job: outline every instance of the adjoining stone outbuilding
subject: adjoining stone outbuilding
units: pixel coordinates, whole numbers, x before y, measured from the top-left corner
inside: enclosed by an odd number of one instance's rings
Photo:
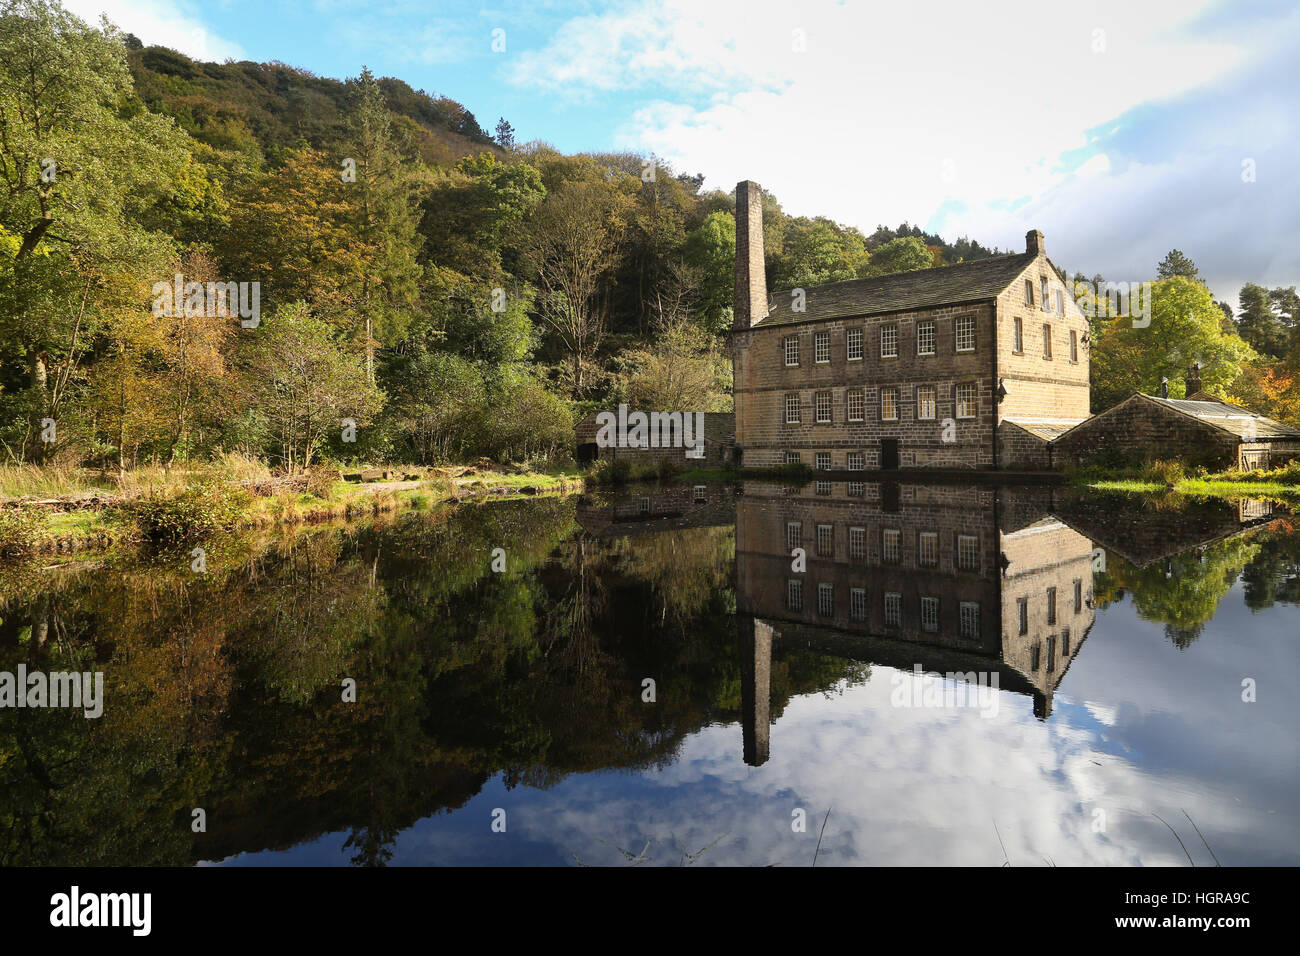
[[[734,375],[736,459],[740,465],[762,468],[803,462],[817,470],[845,471],[910,468],[958,469],[1039,468],[1023,436],[1062,432],[1089,417],[1088,323],[1061,271],[1047,258],[1042,232],[1027,233],[1026,251],[947,266],[767,293],[760,186],[742,181],[736,191],[737,246],[735,312],[731,341]]]
[[[1202,392],[1195,392],[1186,400],[1137,393],[1115,406],[1062,433],[1045,443],[1040,453],[1048,459],[1047,467],[1061,468],[1089,463],[1120,465],[1163,460],[1176,460],[1217,470],[1273,468],[1300,457],[1300,430]]]
[[[668,460],[686,467],[722,467],[731,461],[735,432],[735,415],[730,412],[713,412],[701,413],[703,421],[703,455],[693,457],[688,454],[689,449],[678,444],[674,447],[665,441],[665,447],[600,447],[596,441],[600,426],[598,419],[602,412],[592,411],[575,426],[576,458],[579,464],[587,464],[597,460],[625,460],[635,464],[650,463]],[[656,440],[663,430],[652,425],[648,430],[648,436]],[[696,413],[676,413],[679,425],[683,414]],[[645,413],[649,415],[663,415],[667,413]],[[608,414],[617,415],[612,409]]]

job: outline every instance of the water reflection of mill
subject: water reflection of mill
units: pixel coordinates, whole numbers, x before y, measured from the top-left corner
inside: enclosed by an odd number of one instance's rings
[[[1269,520],[1274,510],[1268,501],[1183,503],[1179,508],[1151,508],[1150,499],[1099,495],[1062,486],[997,488],[984,485],[812,482],[800,487],[753,481],[740,486],[708,485],[654,487],[579,506],[579,520],[590,533],[622,535],[735,523],[738,650],[742,665],[743,750],[746,763],[759,766],[769,758],[772,647],[781,641],[831,656],[910,671],[996,674],[998,688],[1031,697],[1034,716],[1049,719],[1055,691],[1086,640],[1094,619],[1094,576],[1117,558],[1135,569],[1155,568],[1172,577],[1174,556],[1199,551]]]

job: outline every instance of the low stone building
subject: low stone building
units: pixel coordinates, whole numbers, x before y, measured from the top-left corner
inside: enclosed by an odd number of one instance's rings
[[[1048,468],[1059,468],[1090,463],[1117,465],[1176,459],[1191,465],[1203,465],[1214,470],[1272,468],[1300,457],[1300,430],[1202,392],[1193,392],[1187,400],[1139,393],[1080,424],[1042,442],[1040,450],[1025,453],[1045,457]]]
[[[597,441],[600,428],[599,417],[603,412],[591,412],[575,426],[576,444],[576,459],[579,464],[587,464],[597,460],[624,460],[637,464],[667,460],[686,467],[720,467],[729,463],[735,436],[735,418],[732,412],[702,412],[704,445],[702,453],[692,457],[688,448],[665,441],[661,447],[620,447],[616,445],[601,447]],[[658,428],[651,428],[648,436],[656,440],[660,437]],[[609,414],[618,415],[612,409]]]

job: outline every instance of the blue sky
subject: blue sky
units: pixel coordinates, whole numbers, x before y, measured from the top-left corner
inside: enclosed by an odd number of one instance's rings
[[[312,0],[301,3],[235,0],[65,0],[70,9],[92,20],[102,13],[143,39],[208,59],[279,60],[339,79],[357,74],[362,65],[464,103],[487,129],[505,115],[521,140],[542,139],[566,151],[627,149],[659,155],[679,171],[705,173],[707,186],[728,189],[744,177],[761,182],[791,213],[824,216],[865,229],[905,220],[1005,248],[1022,249],[1026,230],[1040,228],[1058,265],[1128,282],[1148,278],[1167,249],[1177,246],[1196,260],[1218,296],[1234,303],[1242,281],[1288,286],[1300,282],[1300,85],[1294,52],[1300,45],[1300,4],[1255,1],[1165,0],[1055,4],[934,0],[923,5],[832,2],[637,0],[605,4],[570,2],[439,3]]]

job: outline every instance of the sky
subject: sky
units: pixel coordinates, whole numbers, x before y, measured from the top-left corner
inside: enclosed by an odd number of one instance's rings
[[[929,0],[926,4],[760,0],[628,0],[604,4],[531,0],[479,4],[390,0],[64,0],[66,7],[93,22],[101,13],[148,44],[162,44],[202,59],[280,61],[337,79],[358,75],[362,66],[465,104],[489,132],[505,116],[521,141],[543,140],[566,152],[630,150],[657,156],[678,172],[705,174],[705,188],[731,189],[742,178],[758,181],[792,214],[826,217],[867,231],[906,220],[953,240],[963,235],[1006,250],[1023,251],[1025,231],[1039,228],[1058,267],[1129,283],[1154,277],[1156,263],[1173,247],[1192,257],[1217,297],[1235,306],[1241,284],[1300,285],[1300,68],[1300,5],[1279,0],[1127,0],[1054,4],[1014,1]]]

